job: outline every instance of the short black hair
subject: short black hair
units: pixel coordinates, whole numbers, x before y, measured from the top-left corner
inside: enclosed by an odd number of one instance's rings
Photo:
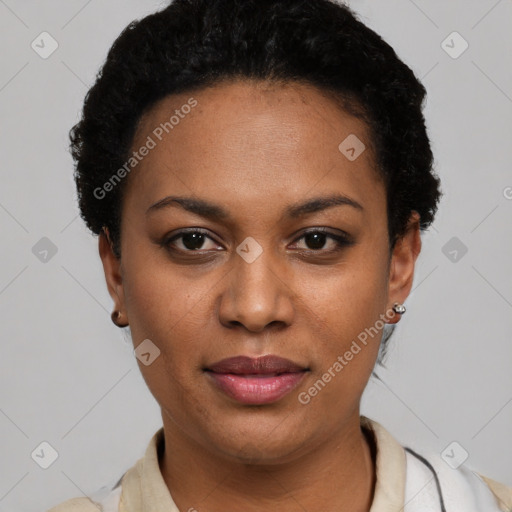
[[[113,44],[93,86],[86,95],[82,117],[70,132],[71,150],[75,163],[75,178],[81,217],[92,232],[99,235],[106,226],[116,257],[121,258],[120,243],[121,207],[124,187],[122,182],[100,197],[97,193],[129,159],[134,136],[140,117],[158,101],[169,95],[203,89],[230,79],[253,79],[268,82],[298,82],[312,85],[339,98],[347,111],[364,119],[369,130],[379,172],[386,185],[390,248],[404,234],[411,211],[419,212],[421,229],[426,229],[433,221],[440,197],[439,180],[433,169],[433,157],[422,111],[426,90],[408,66],[400,60],[391,46],[372,30],[362,23],[348,6],[329,0],[174,0],[164,9],[128,25]]]

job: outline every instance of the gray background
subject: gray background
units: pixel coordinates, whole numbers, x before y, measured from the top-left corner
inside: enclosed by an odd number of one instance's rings
[[[106,290],[95,238],[88,233],[77,214],[71,159],[67,151],[69,128],[77,121],[83,98],[116,35],[132,20],[156,10],[164,3],[153,0],[52,0],[0,0],[0,40],[2,47],[0,74],[1,155],[0,222],[2,241],[0,273],[0,307],[2,339],[0,365],[0,511],[41,511],[68,498],[88,494],[115,480],[143,454],[151,436],[161,425],[159,409],[146,387],[125,334],[111,323],[112,302]],[[363,413],[384,424],[401,443],[440,454],[456,440],[455,456],[468,451],[467,467],[512,486],[512,341],[512,174],[511,170],[512,98],[512,0],[414,0],[354,0],[349,3],[369,26],[382,35],[423,81],[429,94],[425,112],[444,194],[435,226],[425,235],[407,312],[395,333],[386,368],[377,369],[383,381],[371,380],[363,399]],[[30,46],[44,30],[50,33],[60,46],[48,59],[41,58]],[[30,455],[44,440],[54,447],[59,457],[48,469],[42,469]],[[32,248],[45,236],[58,248],[42,262]],[[445,51],[460,52],[462,40],[446,38],[455,30],[470,44],[467,50],[455,59]]]

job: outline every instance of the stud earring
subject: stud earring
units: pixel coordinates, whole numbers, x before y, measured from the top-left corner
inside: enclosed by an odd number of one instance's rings
[[[394,312],[401,315],[405,313],[406,312],[406,308],[403,304],[399,303],[395,303],[392,308]]]
[[[122,316],[122,312],[120,311],[113,311],[111,315],[111,319],[114,324],[118,327],[126,327],[128,324],[123,325],[119,323],[119,321]]]

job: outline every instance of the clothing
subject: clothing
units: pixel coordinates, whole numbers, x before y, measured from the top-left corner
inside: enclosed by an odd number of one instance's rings
[[[372,434],[376,447],[376,470],[377,476],[373,502],[369,512],[512,512],[512,488],[477,474],[463,465],[454,470],[437,454],[421,455],[401,446],[385,428],[376,422],[361,415],[361,427]],[[143,457],[125,473],[115,488],[104,488],[90,498],[74,498],[54,507],[46,512],[98,512],[98,508],[104,512],[179,512],[164,481],[159,468],[158,455],[164,444],[163,426],[154,434]]]

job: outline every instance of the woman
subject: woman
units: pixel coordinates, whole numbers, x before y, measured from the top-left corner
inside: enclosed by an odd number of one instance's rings
[[[162,410],[163,427],[152,437],[144,457],[101,497],[69,499],[51,512],[104,510],[129,512],[349,510],[353,512],[414,511],[503,511],[512,508],[512,491],[461,466],[457,469],[401,446],[381,425],[359,414],[360,399],[377,360],[384,354],[389,330],[403,315],[421,245],[420,233],[432,223],[441,194],[422,112],[425,89],[389,45],[355,18],[347,7],[325,0],[177,0],[164,10],[128,26],[113,45],[98,80],[87,96],[82,119],[71,134],[81,215],[98,240],[107,286],[115,305],[112,320],[120,327],[129,326],[142,375]]]

